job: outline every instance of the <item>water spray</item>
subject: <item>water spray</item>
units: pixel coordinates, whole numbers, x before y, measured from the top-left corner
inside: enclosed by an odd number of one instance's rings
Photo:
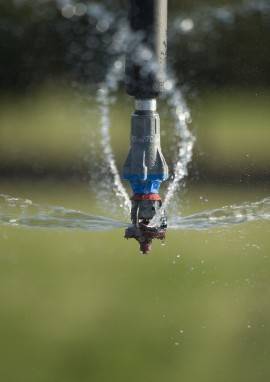
[[[125,235],[126,239],[133,238],[139,242],[142,253],[147,254],[151,249],[152,239],[165,239],[167,224],[166,214],[162,206],[162,202],[159,192],[161,183],[168,178],[168,168],[161,150],[160,137],[160,120],[157,111],[157,99],[163,89],[165,80],[165,68],[167,41],[167,0],[129,0],[129,21],[132,38],[126,54],[126,74],[125,78],[126,90],[129,95],[135,98],[135,110],[131,118],[131,128],[130,149],[123,170],[123,178],[129,182],[133,191],[131,213],[131,219],[132,225],[126,229]],[[155,217],[155,224],[150,223]]]

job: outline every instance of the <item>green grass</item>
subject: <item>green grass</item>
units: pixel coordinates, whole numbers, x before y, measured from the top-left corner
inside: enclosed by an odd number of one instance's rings
[[[213,381],[252,382],[256,380],[267,381],[270,371],[268,357],[270,349],[269,317],[270,313],[268,280],[270,275],[270,259],[269,224],[259,222],[226,229],[218,229],[207,232],[169,231],[165,247],[155,242],[153,253],[147,257],[139,255],[137,244],[131,241],[125,241],[121,230],[104,233],[95,233],[29,230],[1,227],[0,232],[0,358],[0,379],[9,382],[25,381],[29,382],[140,381]],[[96,208],[85,187],[63,184],[55,185],[54,191],[43,183],[35,186],[25,184],[7,183],[2,185],[1,190],[13,194],[17,188],[17,196],[30,196],[34,201],[55,203],[61,200],[63,206],[92,210]],[[186,210],[197,210],[239,200],[254,200],[264,193],[260,190],[235,190],[234,194],[228,195],[227,190],[208,187],[201,190],[191,189],[183,201]],[[209,203],[203,203],[199,196],[207,194],[209,198]]]
[[[262,91],[244,92],[241,90],[233,89],[218,94],[212,93],[208,93],[202,96],[203,100],[199,108],[194,110],[197,129],[199,146],[201,151],[207,155],[205,159],[202,155],[202,160],[211,162],[211,166],[218,168],[222,166],[226,167],[233,166],[235,170],[240,171],[244,169],[255,167],[261,168],[266,167],[269,163],[269,153],[268,146],[270,130],[269,127],[270,111],[267,105],[269,104],[269,93]]]

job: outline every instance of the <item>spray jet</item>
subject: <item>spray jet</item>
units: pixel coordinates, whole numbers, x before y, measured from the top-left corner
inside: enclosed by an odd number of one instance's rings
[[[161,150],[160,137],[160,120],[157,111],[157,104],[156,100],[162,91],[164,83],[167,40],[167,0],[129,0],[129,20],[132,38],[126,57],[126,90],[129,95],[135,98],[135,110],[131,118],[131,128],[130,149],[123,170],[123,179],[129,181],[133,192],[132,201],[131,217],[132,225],[126,229],[125,238],[134,238],[139,242],[142,253],[147,254],[151,249],[152,239],[165,239],[167,224],[165,212],[161,209],[162,203],[159,193],[160,184],[168,178],[168,168]],[[155,224],[150,223],[156,217]]]

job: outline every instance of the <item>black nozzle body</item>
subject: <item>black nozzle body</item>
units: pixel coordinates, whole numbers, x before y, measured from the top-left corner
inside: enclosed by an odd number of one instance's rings
[[[126,57],[126,89],[128,94],[138,99],[142,99],[157,98],[162,91],[165,78],[166,52],[167,48],[167,0],[129,0],[129,21],[131,32],[131,40]]]

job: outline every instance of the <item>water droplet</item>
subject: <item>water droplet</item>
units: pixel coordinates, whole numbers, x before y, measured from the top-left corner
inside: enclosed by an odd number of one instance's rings
[[[189,32],[194,28],[194,23],[192,19],[188,18],[184,19],[180,22],[180,28],[184,33],[188,33]]]
[[[173,85],[172,81],[168,80],[167,79],[164,83],[164,89],[167,91],[169,91],[173,89]]]
[[[17,220],[15,219],[11,219],[10,218],[9,223],[14,224],[18,223],[17,222]]]
[[[87,7],[86,5],[82,3],[78,3],[77,5],[76,3],[75,10],[75,15],[77,16],[81,16],[85,15],[87,11]]]
[[[123,68],[123,62],[119,60],[115,61],[114,65],[115,69],[119,70]]]
[[[73,17],[75,13],[75,7],[72,5],[68,4],[63,7],[62,6],[61,12],[63,17],[68,18],[68,19]]]
[[[98,22],[96,26],[96,29],[101,33],[103,33],[107,31],[110,25],[109,21],[105,19],[103,19],[99,21]]]

